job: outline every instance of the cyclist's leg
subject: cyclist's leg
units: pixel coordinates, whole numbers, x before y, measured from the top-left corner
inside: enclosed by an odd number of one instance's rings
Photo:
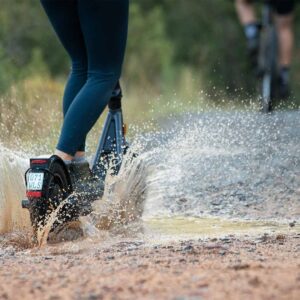
[[[293,24],[293,16],[294,0],[275,0],[276,12],[276,23],[278,35],[279,47],[279,78],[280,90],[281,96],[286,97],[289,93],[289,87],[288,89],[289,81],[289,69],[291,64],[294,41]]]
[[[252,1],[250,0],[235,0],[236,8],[240,21],[244,28],[245,35],[247,39],[247,45],[248,51],[251,59],[255,64],[259,45],[259,29],[256,17],[254,5]]]
[[[87,51],[88,61],[88,78],[86,83],[79,92],[70,106],[65,117],[61,134],[57,149],[74,156],[80,144],[84,141],[87,134],[95,123],[107,104],[111,96],[113,90],[120,76],[124,53],[127,34],[128,12],[128,0],[103,1],[93,0],[78,0],[78,12],[82,31]]]
[[[87,80],[87,58],[84,40],[81,30],[77,8],[77,0],[62,1],[44,0],[40,0],[54,29],[62,44],[70,56],[72,63],[71,71],[65,89],[63,99],[63,114],[65,116],[72,102],[80,90]],[[85,141],[79,146],[77,156],[84,156]]]
[[[238,16],[242,25],[245,25],[256,22],[256,16],[254,6],[251,0],[235,0],[236,9],[238,14]]]
[[[294,41],[293,24],[293,12],[294,2],[290,0],[285,0],[277,1],[276,2],[277,8],[276,23],[277,27],[280,50],[279,63],[283,66],[290,66],[292,58],[292,53]]]

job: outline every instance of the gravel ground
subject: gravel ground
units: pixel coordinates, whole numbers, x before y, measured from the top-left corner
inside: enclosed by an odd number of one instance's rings
[[[34,249],[18,251],[8,248],[0,254],[0,299],[147,299],[281,299],[299,299],[300,293],[300,234],[282,235],[284,234],[272,235],[263,234],[255,237],[242,237],[228,236],[221,238],[189,240],[163,243],[152,243],[141,240],[121,238],[117,240],[93,241],[84,240],[49,246],[42,249]]]

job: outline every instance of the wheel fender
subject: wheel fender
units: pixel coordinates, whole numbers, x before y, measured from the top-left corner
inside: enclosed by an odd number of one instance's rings
[[[68,193],[72,193],[73,189],[72,183],[69,171],[66,165],[62,159],[56,155],[52,155],[49,160],[50,160],[49,167],[50,170],[52,165],[53,164],[57,163],[60,164],[64,171],[66,175],[66,177],[68,184]]]

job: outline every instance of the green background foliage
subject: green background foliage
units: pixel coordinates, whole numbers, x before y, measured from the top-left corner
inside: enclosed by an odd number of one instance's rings
[[[258,109],[255,94],[255,82],[247,61],[243,31],[238,21],[233,0],[131,0],[128,42],[122,77],[122,85],[126,96],[125,115],[131,122],[140,123],[157,118],[163,118],[171,114],[217,106],[223,109],[234,106]],[[64,85],[70,68],[70,63],[66,53],[57,38],[38,0],[0,0],[1,7],[0,12],[0,137],[5,136],[2,140],[8,140],[8,136],[18,136],[25,140],[24,127],[28,133],[27,141],[31,141],[33,135],[49,137],[49,142],[52,146],[58,135],[62,117],[60,108]],[[297,6],[295,24],[295,46],[292,70],[294,101],[297,107],[299,102],[297,96],[300,91],[300,40],[299,23],[300,7]],[[98,136],[98,128],[94,136]]]
[[[189,69],[195,79],[200,79],[206,90],[210,90],[214,87],[231,91],[242,88],[249,91],[252,85],[252,77],[248,70],[247,62],[245,58],[245,43],[241,27],[238,23],[234,8],[233,1],[213,0],[131,0],[129,36],[128,45],[123,78],[133,86],[145,86],[161,92],[176,86],[183,70]],[[47,19],[39,1],[33,0],[1,0],[0,21],[0,92],[2,93],[13,83],[33,74],[43,74],[47,73],[54,78],[65,77],[68,72],[69,66],[68,58],[58,41]],[[297,79],[300,61],[299,54],[295,54],[294,74]],[[297,32],[296,41],[299,41],[299,33]],[[296,20],[295,28],[300,23]],[[299,42],[295,50],[299,49]]]

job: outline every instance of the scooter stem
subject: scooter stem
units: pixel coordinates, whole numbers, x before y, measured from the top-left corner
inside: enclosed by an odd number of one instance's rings
[[[113,163],[112,169],[113,173],[117,173],[119,169],[121,164],[124,151],[126,144],[124,135],[123,120],[121,104],[121,91],[117,95],[113,95],[108,105],[109,111],[104,124],[102,133],[99,140],[98,145],[94,159],[92,165],[92,172],[100,179],[104,180],[110,163],[108,160],[112,161]]]

